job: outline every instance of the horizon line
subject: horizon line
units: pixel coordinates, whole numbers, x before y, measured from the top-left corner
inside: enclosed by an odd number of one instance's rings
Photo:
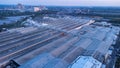
[[[93,6],[83,5],[76,6],[78,5],[45,5],[39,4],[41,5],[36,5],[24,4],[20,3],[23,5],[28,6],[50,6],[55,7],[53,6],[57,7],[55,6],[60,7],[120,7],[120,6],[96,6],[98,5]],[[1,5],[18,5],[16,4],[0,4]]]

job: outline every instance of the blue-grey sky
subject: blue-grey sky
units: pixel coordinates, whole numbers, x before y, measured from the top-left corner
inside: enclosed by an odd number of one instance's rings
[[[120,6],[120,0],[0,0],[0,4],[15,4],[20,3],[28,5],[49,5],[62,6]]]

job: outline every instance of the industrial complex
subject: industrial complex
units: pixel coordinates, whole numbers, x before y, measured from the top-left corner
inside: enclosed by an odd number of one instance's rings
[[[114,48],[113,45],[115,44],[118,37],[117,36],[120,32],[120,27],[114,26],[106,22],[96,22],[95,20],[88,18],[77,17],[67,16],[54,18],[52,17],[47,17],[41,18],[38,16],[31,20],[32,19],[28,19],[28,20],[24,22],[26,26],[30,26],[29,27],[25,27],[13,29],[3,32],[0,33],[0,68],[108,68],[107,66],[110,62],[111,56],[113,52]]]

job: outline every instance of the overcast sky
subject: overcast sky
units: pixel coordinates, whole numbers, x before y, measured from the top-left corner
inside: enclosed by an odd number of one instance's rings
[[[49,5],[62,6],[120,6],[120,0],[0,0],[0,4],[15,4],[20,3],[28,5]]]

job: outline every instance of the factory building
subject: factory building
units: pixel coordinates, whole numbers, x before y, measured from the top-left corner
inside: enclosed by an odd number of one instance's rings
[[[93,20],[89,19],[85,19],[78,17],[73,17],[53,18],[49,18],[51,17],[43,18],[41,21],[38,16],[33,20],[35,21],[27,21],[30,25],[34,25],[34,27],[20,28],[8,30],[8,31],[0,33],[0,66],[1,68],[3,67],[22,68],[106,68],[106,64],[109,63],[110,55],[111,55],[113,50],[111,49],[113,44],[115,43],[117,39],[117,35],[119,34],[120,30],[120,28],[111,25],[108,27],[101,25],[102,26],[93,23],[97,23]]]

